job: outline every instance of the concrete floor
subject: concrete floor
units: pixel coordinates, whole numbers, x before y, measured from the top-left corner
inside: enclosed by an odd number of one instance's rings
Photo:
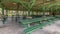
[[[21,23],[19,24],[14,21],[11,20],[11,18],[8,18],[7,22],[4,27],[0,28],[0,34],[26,34],[23,32],[24,28]],[[45,27],[42,29],[40,29],[32,33],[33,34],[60,34],[60,20],[56,21],[55,20],[55,24],[49,25]]]

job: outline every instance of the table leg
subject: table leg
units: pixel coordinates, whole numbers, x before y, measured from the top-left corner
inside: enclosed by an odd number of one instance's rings
[[[28,24],[28,27],[30,27],[30,24]]]
[[[39,24],[43,23],[41,22],[40,20]]]
[[[24,27],[26,28],[30,27],[30,24],[25,24]]]

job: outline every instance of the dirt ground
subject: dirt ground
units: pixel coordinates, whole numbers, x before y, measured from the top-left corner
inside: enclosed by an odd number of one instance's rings
[[[20,23],[21,24],[14,22],[16,21],[12,21],[11,18],[8,18],[7,22],[4,27],[1,27],[0,30],[0,34],[26,34],[24,32],[24,28],[22,24]],[[42,29],[40,29],[32,33],[33,34],[60,34],[60,20],[56,21],[55,20],[55,24],[49,25],[47,26]]]

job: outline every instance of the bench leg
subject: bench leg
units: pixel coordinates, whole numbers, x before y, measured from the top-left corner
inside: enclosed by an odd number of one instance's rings
[[[28,27],[30,27],[30,24],[28,24]]]
[[[30,24],[25,24],[24,27],[26,28],[30,27]]]
[[[40,20],[39,24],[43,23],[41,22]]]

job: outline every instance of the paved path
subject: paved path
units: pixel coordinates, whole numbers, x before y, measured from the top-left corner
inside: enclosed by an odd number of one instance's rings
[[[22,24],[19,24],[14,21],[11,21],[11,18],[8,19],[6,24],[8,24],[4,27],[0,28],[0,34],[24,34],[23,29],[24,31],[24,27],[22,27]],[[56,21],[55,24],[54,24],[47,26],[40,30],[38,30],[32,33],[33,34],[60,34],[60,20],[58,21]]]

